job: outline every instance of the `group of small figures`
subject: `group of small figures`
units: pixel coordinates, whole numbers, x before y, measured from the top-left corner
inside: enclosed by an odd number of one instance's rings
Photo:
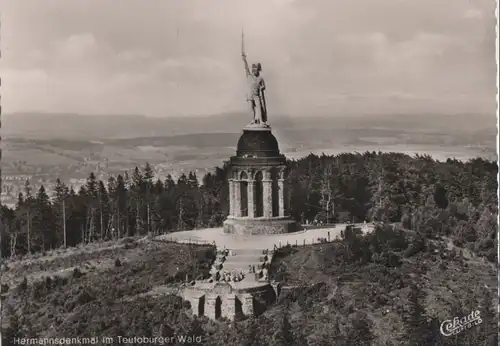
[[[256,278],[256,280],[262,279],[266,281],[268,280],[268,271],[267,266],[268,265],[264,264],[261,270],[257,272],[254,265],[249,265],[249,272],[250,274],[254,274]]]
[[[217,253],[218,257],[222,259],[228,256],[233,256],[234,254],[234,252],[232,250],[224,248],[225,249],[221,249],[217,250]]]
[[[227,256],[233,256],[237,254],[233,250],[224,248],[217,251],[217,257],[216,264],[214,265],[211,277],[210,282],[238,282],[243,280],[246,275],[243,271],[239,271],[235,270],[231,272],[224,270],[221,271],[222,263],[225,262]],[[262,279],[268,281],[268,267],[269,263],[265,263],[262,265],[262,269],[256,269],[256,265],[248,265],[248,274],[253,274],[256,280],[258,281]],[[267,255],[269,251],[265,250],[263,254]]]
[[[238,282],[243,280],[245,276],[244,272],[239,271],[227,272],[229,271],[224,271],[222,272],[218,271],[214,274],[213,279],[217,282]]]
[[[239,282],[243,280],[246,276],[242,271],[231,271],[233,272],[225,271],[216,271],[212,276],[210,282]],[[258,280],[262,279],[266,281],[268,280],[268,271],[265,267],[260,271],[256,272],[255,266],[249,265],[249,274],[254,274],[257,281]]]

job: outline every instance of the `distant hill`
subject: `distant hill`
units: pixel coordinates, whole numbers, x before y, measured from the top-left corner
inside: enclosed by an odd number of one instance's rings
[[[145,162],[155,164],[167,162],[178,165],[182,163],[184,169],[194,169],[212,167],[233,154],[243,125],[247,124],[248,116],[244,114],[221,114],[207,117],[167,118],[153,118],[137,115],[122,115],[32,114],[10,114],[2,117],[3,161],[6,170],[9,166],[12,172],[17,172],[16,162],[25,162],[32,167],[51,166],[67,166],[85,162],[91,158],[95,160],[105,160],[122,168]],[[342,152],[363,152],[367,151],[402,152],[407,154],[426,153],[441,161],[451,157],[467,160],[472,157],[481,157],[496,160],[496,131],[494,118],[465,115],[392,115],[375,116],[307,116],[296,118],[278,115],[270,120],[281,151],[290,158],[304,157],[312,152],[334,154]]]
[[[51,114],[47,113],[15,113],[2,115],[2,137],[12,137],[36,139],[102,140],[107,139],[149,137],[161,137],[187,134],[210,133],[239,133],[249,119],[249,115],[234,113],[199,117],[178,117],[156,118],[139,115],[86,115],[66,113]],[[388,115],[360,115],[354,116],[332,115],[306,115],[302,117],[289,117],[285,115],[276,115],[269,120],[275,130],[300,131],[306,130],[347,129],[377,129],[398,130],[414,132],[455,134],[470,133],[496,136],[496,120],[494,115],[458,114],[452,115],[419,114],[413,115],[386,114]]]
[[[106,144],[123,147],[150,146],[160,147],[175,146],[186,146],[195,148],[218,147],[233,147],[237,142],[239,137],[239,133],[202,133],[198,134],[190,134],[169,136],[147,137],[128,138],[105,140]]]
[[[139,115],[85,115],[73,114],[17,113],[3,116],[2,135],[8,137],[26,137],[36,139],[71,139],[92,140],[116,138],[167,136],[189,133],[201,132],[204,128],[215,133],[222,126],[226,124],[226,128],[221,130],[227,132],[236,131],[236,128],[228,130],[227,125],[231,125],[231,122],[216,121],[216,119],[202,118],[193,119],[175,118],[151,118]]]

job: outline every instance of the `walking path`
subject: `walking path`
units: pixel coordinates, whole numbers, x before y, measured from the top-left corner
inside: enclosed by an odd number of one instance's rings
[[[245,287],[255,285],[259,285],[268,280],[267,271],[275,249],[288,245],[308,245],[321,243],[325,241],[332,241],[340,236],[342,231],[346,228],[347,224],[338,224],[331,228],[323,228],[306,230],[285,234],[261,235],[240,235],[224,233],[222,228],[216,228],[176,232],[159,236],[157,240],[171,241],[183,243],[214,244],[217,249],[217,258],[211,269],[212,279],[207,282],[196,282],[194,288],[202,289],[206,286],[211,287],[217,281],[230,282],[233,287],[240,286]],[[366,232],[373,231],[373,224],[356,225]]]
[[[345,228],[347,224],[338,224],[331,228],[312,229],[298,232],[284,234],[262,235],[242,235],[228,234],[224,233],[222,228],[215,228],[176,232],[158,236],[159,240],[168,240],[178,242],[195,242],[211,244],[215,243],[218,248],[237,249],[267,249],[272,250],[276,247],[286,246],[287,244],[294,245],[308,245],[320,243],[319,238],[324,238],[332,240],[338,237]],[[374,227],[372,224],[366,224],[366,228],[363,224],[358,224],[357,227],[361,227],[364,233],[372,231]]]

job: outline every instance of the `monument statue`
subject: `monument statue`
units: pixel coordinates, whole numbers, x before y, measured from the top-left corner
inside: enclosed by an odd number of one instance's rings
[[[262,67],[260,63],[256,63],[252,64],[251,72],[246,57],[244,42],[244,35],[242,31],[242,46],[241,53],[245,68],[247,80],[247,101],[253,118],[250,124],[258,124],[267,126],[267,109],[264,91],[266,87],[263,76],[261,75]]]

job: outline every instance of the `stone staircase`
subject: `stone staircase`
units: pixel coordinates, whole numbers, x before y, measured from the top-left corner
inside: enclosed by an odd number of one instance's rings
[[[234,272],[244,274],[244,281],[253,281],[257,280],[255,273],[250,273],[250,267],[255,268],[255,272],[257,273],[261,272],[265,264],[270,262],[272,255],[267,250],[259,249],[217,249],[217,257],[212,267],[211,273],[215,275],[217,271],[221,274],[225,272],[233,273]]]

